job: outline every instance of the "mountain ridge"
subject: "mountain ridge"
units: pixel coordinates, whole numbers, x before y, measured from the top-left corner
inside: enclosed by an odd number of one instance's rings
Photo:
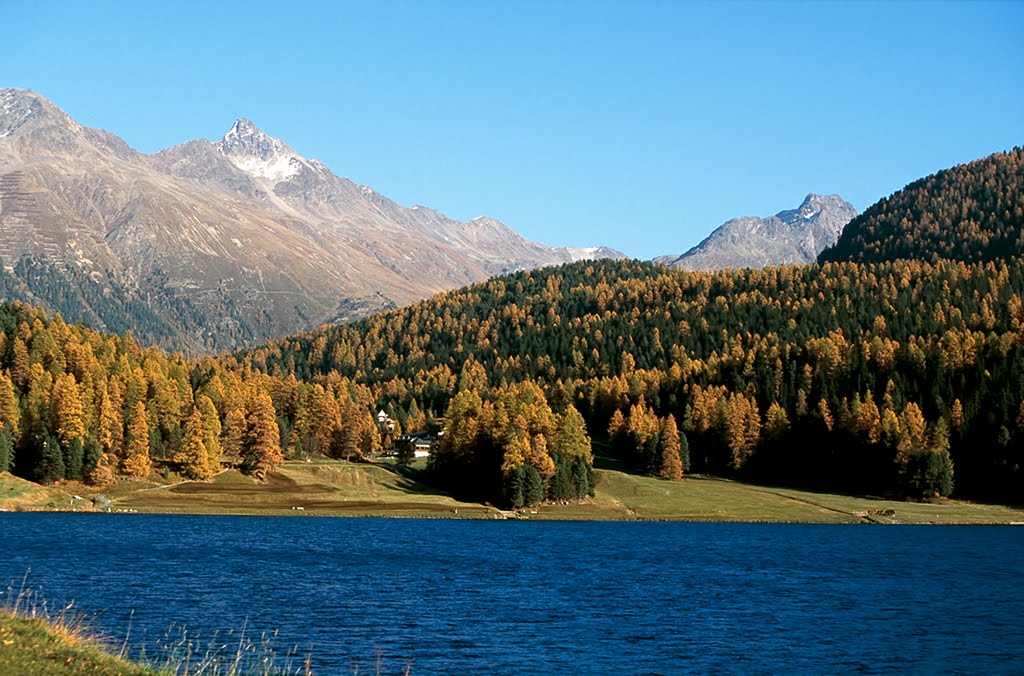
[[[717,228],[701,242],[681,255],[668,255],[655,258],[654,262],[681,269],[699,271],[733,268],[760,268],[773,265],[813,263],[821,251],[836,241],[845,225],[857,215],[856,209],[838,195],[821,195],[810,193],[796,209],[784,210],[770,217],[743,216],[731,219]]]
[[[192,140],[148,155],[135,150],[114,134],[81,125],[43,96],[27,90],[1,89],[0,94],[0,251],[10,295],[76,317],[100,318],[98,329],[124,325],[128,306],[148,308],[135,333],[143,340],[194,353],[229,349],[398,306],[502,273],[573,261],[585,253],[533,243],[493,218],[461,223],[432,209],[404,207],[366,186],[336,176],[320,161],[307,159],[245,118],[239,118],[220,141]],[[18,262],[29,259],[35,275],[32,285],[18,273]],[[105,298],[124,298],[124,303],[101,308]],[[166,326],[157,328],[151,315],[164,315]],[[78,280],[63,285],[58,278]]]

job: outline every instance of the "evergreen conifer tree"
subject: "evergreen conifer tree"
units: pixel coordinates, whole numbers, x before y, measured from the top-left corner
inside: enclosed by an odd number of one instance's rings
[[[681,464],[683,474],[689,473],[691,466],[689,447],[687,436],[684,432],[679,432],[679,453]]]
[[[40,439],[39,460],[36,469],[36,476],[40,483],[48,484],[64,477],[66,473],[61,446],[53,436],[46,435]]]
[[[73,480],[80,480],[83,478],[84,458],[84,444],[81,437],[75,437],[67,444],[63,446],[64,461],[65,467],[65,478]]]
[[[83,461],[82,475],[85,480],[91,482],[91,478],[95,473],[96,469],[100,462],[102,455],[102,447],[99,441],[92,439],[87,439],[84,444]]]
[[[544,489],[543,480],[540,474],[533,465],[527,464],[523,466],[523,484],[524,504],[531,505],[540,503],[544,498]]]
[[[14,440],[10,424],[4,423],[0,429],[0,472],[8,472],[12,470],[14,466]]]
[[[595,492],[595,484],[593,466],[583,458],[579,457],[572,462],[572,482],[574,495],[577,499],[581,499],[587,496],[593,496]]]
[[[525,499],[524,483],[526,470],[525,466],[521,466],[506,474],[506,485],[505,489],[508,502],[511,508],[518,509],[524,505]]]

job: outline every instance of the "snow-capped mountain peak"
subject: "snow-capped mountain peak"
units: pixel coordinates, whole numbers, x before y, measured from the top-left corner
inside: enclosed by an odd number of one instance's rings
[[[268,135],[248,119],[239,118],[220,142],[215,144],[220,152],[241,170],[253,176],[275,182],[280,182],[298,173],[305,161],[281,141]]]

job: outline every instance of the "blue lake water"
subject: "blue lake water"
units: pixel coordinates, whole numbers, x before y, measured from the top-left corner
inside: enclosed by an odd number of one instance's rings
[[[374,652],[381,651],[386,673],[401,673],[410,661],[412,674],[547,674],[551,673],[668,674],[702,671],[753,672],[1024,672],[1024,528],[650,523],[535,523],[381,519],[275,518],[27,513],[0,515],[0,582],[19,584],[24,574],[54,605],[73,601],[107,635],[151,654],[172,627],[184,624],[197,641],[244,627],[251,636],[275,632],[274,643],[282,652],[295,645],[319,674],[349,674],[357,658],[361,673],[373,673]]]

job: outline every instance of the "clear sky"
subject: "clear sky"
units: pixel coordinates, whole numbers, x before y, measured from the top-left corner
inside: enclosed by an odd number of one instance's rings
[[[49,98],[83,124],[108,129],[141,151],[152,152],[194,138],[219,139],[237,117],[246,117],[303,154],[408,206],[423,204],[460,219],[492,215],[532,239],[551,245],[609,245],[639,259],[684,251],[732,216],[770,214],[797,206],[808,192],[839,193],[859,209],[933,171],[1024,144],[1024,3],[835,3],[511,0],[327,2],[3,1],[0,16],[0,86],[31,88]]]

